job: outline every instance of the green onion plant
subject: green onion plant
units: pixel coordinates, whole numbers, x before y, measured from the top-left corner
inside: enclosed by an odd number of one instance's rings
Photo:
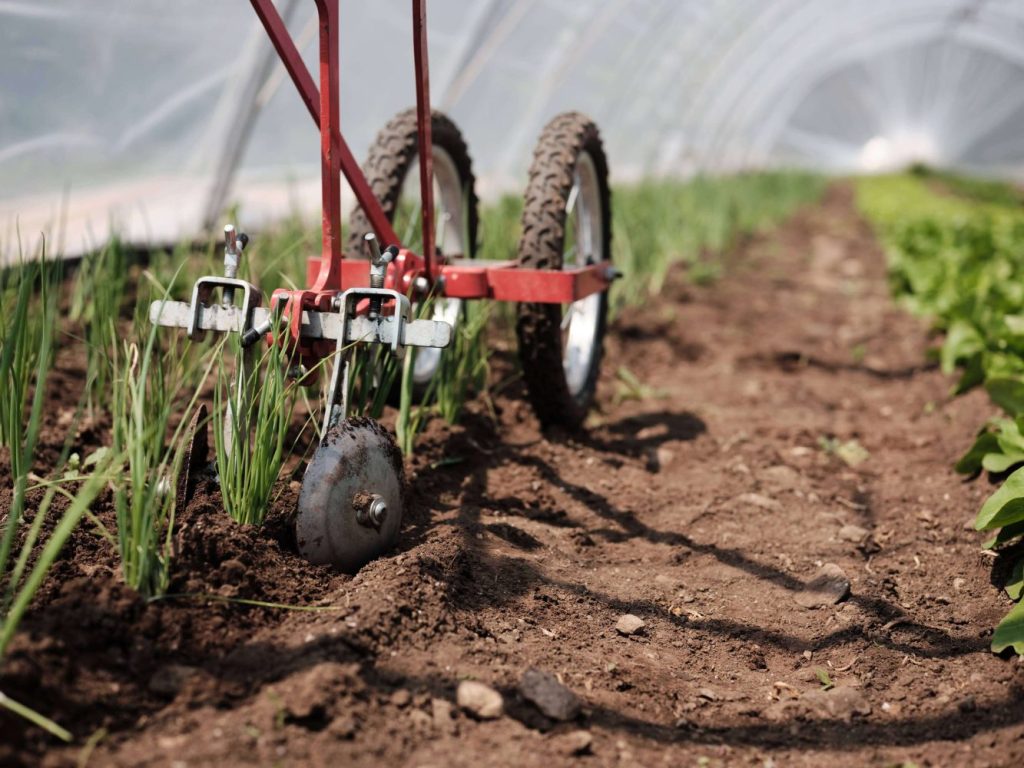
[[[26,507],[30,475],[41,430],[47,378],[53,362],[60,266],[46,263],[45,250],[40,260],[6,269],[0,276],[0,290],[6,310],[0,317],[0,442],[9,452],[13,478],[13,492],[9,512],[0,522],[0,664],[24,614],[71,533],[107,481],[105,463],[100,466],[73,495],[57,482],[48,483],[43,499],[29,522]],[[67,742],[72,735],[48,718],[0,691],[0,705]],[[69,498],[68,506],[56,513],[56,522],[48,534],[43,529],[58,491]],[[70,449],[69,438],[57,467],[62,467]],[[74,472],[65,480],[79,480]]]
[[[225,346],[233,349],[235,366],[230,366],[221,354],[214,393],[213,424],[216,461],[224,507],[231,517],[240,524],[261,525],[266,517],[274,486],[289,454],[288,434],[301,386],[289,378],[289,355],[277,342],[268,346],[253,365],[254,350],[241,350],[237,334],[230,334]]]

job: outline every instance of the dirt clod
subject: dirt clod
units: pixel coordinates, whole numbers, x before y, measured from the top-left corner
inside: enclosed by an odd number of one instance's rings
[[[150,679],[148,687],[152,692],[163,695],[172,696],[177,695],[189,680],[200,674],[200,670],[194,667],[176,664],[170,664],[158,670]]]
[[[432,721],[436,729],[442,734],[453,735],[457,732],[457,725],[455,721],[453,708],[451,702],[438,698],[434,698],[431,702]]]

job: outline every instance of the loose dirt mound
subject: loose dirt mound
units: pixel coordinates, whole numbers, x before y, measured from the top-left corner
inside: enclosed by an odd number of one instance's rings
[[[991,409],[983,394],[948,400],[949,380],[925,365],[925,327],[895,309],[887,295],[882,254],[853,210],[848,189],[836,187],[825,201],[732,253],[726,279],[698,289],[676,276],[660,297],[619,317],[609,336],[600,410],[586,436],[541,435],[528,408],[514,397],[497,399],[497,427],[480,411],[459,429],[432,428],[409,463],[410,507],[399,550],[351,578],[309,566],[296,555],[287,520],[296,492],[289,483],[267,530],[243,530],[225,522],[212,483],[204,483],[180,520],[172,592],[213,595],[202,602],[179,597],[145,605],[117,583],[114,554],[85,527],[78,534],[3,666],[0,689],[42,709],[83,738],[104,727],[90,765],[479,765],[481,761],[550,767],[589,753],[592,764],[751,764],[864,766],[910,761],[925,765],[1018,765],[1024,763],[1021,667],[987,652],[989,634],[1006,607],[991,584],[992,566],[965,525],[988,490],[986,483],[961,484],[949,467]],[[553,673],[583,701],[580,717],[564,724],[545,718],[516,691],[529,666]],[[10,717],[1,715],[0,764],[74,764],[80,750],[57,747]],[[454,709],[455,687],[466,677],[486,682],[505,695],[505,717],[480,722]],[[217,602],[218,598],[243,598],[323,608],[301,612]],[[622,366],[645,383],[640,392],[615,378]]]

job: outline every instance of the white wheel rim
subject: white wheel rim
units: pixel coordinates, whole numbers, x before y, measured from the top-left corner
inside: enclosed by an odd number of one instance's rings
[[[579,156],[574,173],[573,184],[566,202],[566,233],[563,245],[563,268],[584,266],[601,262],[605,259],[600,187],[596,167],[589,153],[583,151]],[[596,293],[567,306],[562,318],[563,343],[563,367],[569,392],[574,397],[581,395],[587,386],[593,364],[602,306],[602,294]]]
[[[456,162],[444,148],[433,145],[432,160],[434,181],[435,225],[435,245],[445,256],[466,256],[467,205]],[[413,369],[413,380],[416,385],[424,385],[431,380],[439,368],[443,350],[434,348],[419,348],[416,353]],[[433,303],[432,319],[446,322],[455,327],[461,315],[462,300],[437,297]],[[417,160],[411,164],[404,181],[400,197],[408,192],[419,200],[419,165]],[[406,227],[404,242],[410,243],[421,230],[420,207],[417,203]]]

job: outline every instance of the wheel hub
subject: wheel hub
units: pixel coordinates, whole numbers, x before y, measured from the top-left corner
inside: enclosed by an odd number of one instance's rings
[[[400,454],[390,435],[373,419],[349,419],[330,429],[308,465],[301,488],[296,525],[296,536],[300,553],[313,564],[329,564],[343,571],[353,572],[393,547],[400,531],[402,511],[402,467]]]

